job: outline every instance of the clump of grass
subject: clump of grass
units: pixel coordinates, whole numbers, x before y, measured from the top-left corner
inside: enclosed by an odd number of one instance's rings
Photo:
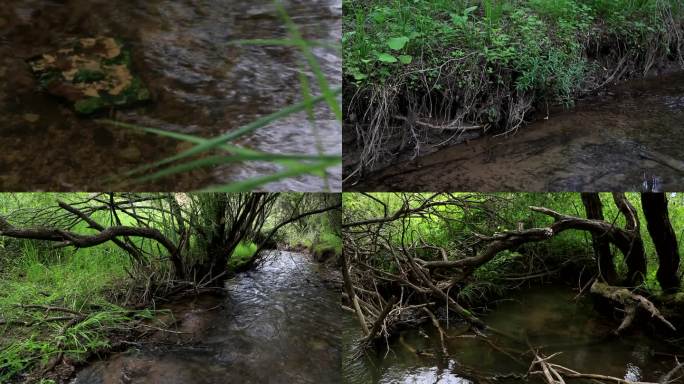
[[[335,255],[342,255],[342,239],[334,233],[322,232],[313,244],[312,247],[313,253],[316,255],[321,255],[328,252],[331,252]]]
[[[522,126],[536,106],[552,103],[571,105],[577,96],[619,79],[641,76],[659,61],[676,58],[684,66],[684,7],[677,2],[657,0],[619,1],[597,0],[454,1],[394,0],[390,2],[350,0],[344,3],[343,64],[345,110],[348,123],[353,124],[360,158],[353,171],[373,169],[402,150],[413,147],[417,152],[422,144],[429,143],[431,131],[414,123],[422,117],[429,117],[433,125],[450,128],[448,137],[438,136],[442,144],[459,140],[458,127],[475,125],[496,133],[511,133]]]
[[[89,354],[110,347],[109,337],[112,332],[124,330],[132,320],[151,317],[151,311],[131,311],[121,307],[110,300],[112,292],[124,288],[113,286],[114,282],[126,278],[127,256],[111,248],[103,247],[83,249],[68,255],[42,249],[35,242],[25,241],[16,265],[0,276],[0,382],[8,380],[20,373],[25,373],[48,366],[52,360],[63,357],[76,361],[84,360]],[[46,309],[50,307],[59,308],[54,310]]]

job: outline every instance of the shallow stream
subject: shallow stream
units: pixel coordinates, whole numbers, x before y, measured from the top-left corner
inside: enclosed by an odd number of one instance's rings
[[[340,383],[341,335],[339,293],[324,284],[324,267],[311,261],[309,256],[292,252],[271,253],[270,259],[253,271],[242,273],[226,282],[227,297],[221,298],[204,296],[172,307],[173,312],[178,314],[183,342],[174,342],[174,334],[165,343],[161,340],[146,343],[125,353],[116,354],[104,361],[94,363],[80,372],[72,384],[113,384],[130,383],[151,384],[156,383],[179,384],[187,383],[206,384],[245,383]]]
[[[521,128],[511,137],[487,137],[441,150],[407,163],[394,165],[368,176],[367,180],[351,188],[362,190],[423,191],[457,191],[466,190],[489,191],[667,191],[684,189],[684,172],[640,155],[646,151],[684,162],[684,72],[656,78],[627,82],[609,90],[603,96],[589,98],[578,103],[576,107],[559,113],[550,113],[549,117]]]
[[[483,318],[488,325],[520,339],[527,340],[546,355],[563,352],[551,361],[580,372],[607,375],[634,381],[655,381],[675,366],[670,345],[658,342],[639,332],[618,339],[606,337],[618,324],[598,314],[588,299],[573,300],[575,293],[569,288],[547,287],[524,290],[500,304]],[[450,356],[441,357],[439,335],[429,323],[419,328],[407,330],[389,344],[390,349],[382,348],[366,358],[351,359],[352,349],[346,348],[343,366],[346,382],[355,384],[368,383],[457,383],[461,384],[484,383],[527,383],[523,378],[533,357],[529,354],[521,356],[517,362],[479,338],[464,333],[464,326],[457,322],[448,329],[447,349]],[[518,356],[513,350],[526,351],[527,347],[500,336],[488,334],[488,338],[502,350],[507,350],[510,355]],[[345,345],[360,334],[358,324],[349,316],[345,325]]]
[[[134,68],[152,92],[155,101],[145,106],[118,111],[112,117],[120,121],[208,138],[229,131],[301,100],[299,77],[302,58],[295,47],[237,46],[230,43],[236,40],[284,38],[287,31],[271,0],[239,1],[227,0],[134,0],[125,2],[104,0],[11,0],[0,7],[0,161],[0,188],[7,190],[104,190],[112,186],[107,177],[187,149],[187,144],[97,123],[91,118],[78,117],[68,106],[39,90],[25,60],[36,55],[53,51],[70,38],[96,36],[119,37],[132,46]],[[296,114],[258,131],[237,143],[245,147],[272,153],[318,154],[315,136],[305,114]],[[341,34],[341,0],[285,0],[284,7],[305,37],[338,44]],[[126,187],[150,190],[188,190],[270,174],[280,170],[275,164],[251,162],[169,178],[153,184]],[[341,127],[330,112],[321,106],[314,116],[325,153],[341,154]],[[341,85],[341,57],[335,49],[320,47],[313,51],[333,87]],[[269,184],[266,189],[316,191],[324,190],[324,180],[313,175]],[[330,190],[340,190],[341,168],[333,167],[327,172]]]

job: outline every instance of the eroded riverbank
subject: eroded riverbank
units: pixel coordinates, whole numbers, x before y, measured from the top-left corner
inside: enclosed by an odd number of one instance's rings
[[[538,191],[650,191],[677,190],[684,188],[684,173],[646,155],[652,153],[681,162],[684,142],[684,72],[658,78],[627,82],[609,91],[605,97],[582,100],[573,109],[549,116],[548,120],[537,121],[521,129],[511,137],[487,137],[438,151],[410,162],[390,166],[370,175],[356,185],[344,185],[350,190],[399,191],[444,191],[467,190],[490,191],[513,190]]]
[[[239,274],[226,282],[227,297],[201,297],[171,308],[176,314],[178,327],[166,336],[89,366],[79,373],[73,384],[166,383],[340,383],[341,327],[339,320],[343,315],[339,306],[339,292],[326,285],[327,267],[311,261],[309,256],[302,253],[279,251],[273,253],[266,262],[255,270]]]
[[[70,38],[104,35],[121,38],[132,47],[134,68],[151,91],[154,101],[138,108],[122,110],[111,116],[119,121],[204,137],[225,133],[301,100],[299,81],[301,58],[296,47],[270,46],[236,46],[230,42],[242,39],[269,39],[286,37],[286,27],[270,0],[252,2],[211,0],[193,1],[172,1],[166,0],[121,2],[72,0],[66,1],[31,0],[10,3],[0,9],[0,134],[0,188],[7,190],[94,190],[117,189],[107,177],[187,149],[187,144],[100,124],[89,118],[78,117],[68,106],[38,90],[26,61],[30,57],[53,50]],[[271,153],[317,154],[317,144],[306,114],[301,113],[275,123],[238,142],[244,147]],[[285,9],[306,38],[338,44],[341,34],[341,0],[303,1],[285,1]],[[192,190],[213,184],[233,182],[277,172],[281,166],[262,162],[250,162],[177,176],[151,184],[127,186],[147,190]],[[320,106],[315,117],[324,153],[341,154],[340,126],[330,111]],[[332,86],[341,86],[341,57],[335,49],[319,47],[313,51]],[[324,179],[314,176],[305,176],[269,184],[269,190],[324,190]],[[327,170],[330,190],[340,190],[341,172],[339,166]]]

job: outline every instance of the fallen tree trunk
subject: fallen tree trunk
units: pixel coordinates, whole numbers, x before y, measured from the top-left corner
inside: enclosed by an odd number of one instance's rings
[[[637,310],[640,308],[659,320],[671,330],[676,331],[676,328],[667,320],[661,314],[654,304],[643,296],[633,293],[626,288],[610,286],[597,280],[591,285],[591,292],[618,304],[624,307],[625,315],[621,324],[614,332],[617,335],[619,335],[631,326],[636,316]]]

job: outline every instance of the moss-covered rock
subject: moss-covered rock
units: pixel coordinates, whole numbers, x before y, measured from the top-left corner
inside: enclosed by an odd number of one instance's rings
[[[111,37],[80,38],[54,52],[43,54],[30,59],[28,63],[41,88],[49,93],[67,100],[73,104],[75,111],[81,114],[88,115],[109,107],[125,107],[137,103],[150,100],[150,93],[140,79],[131,71],[131,53],[129,48],[119,40]]]

